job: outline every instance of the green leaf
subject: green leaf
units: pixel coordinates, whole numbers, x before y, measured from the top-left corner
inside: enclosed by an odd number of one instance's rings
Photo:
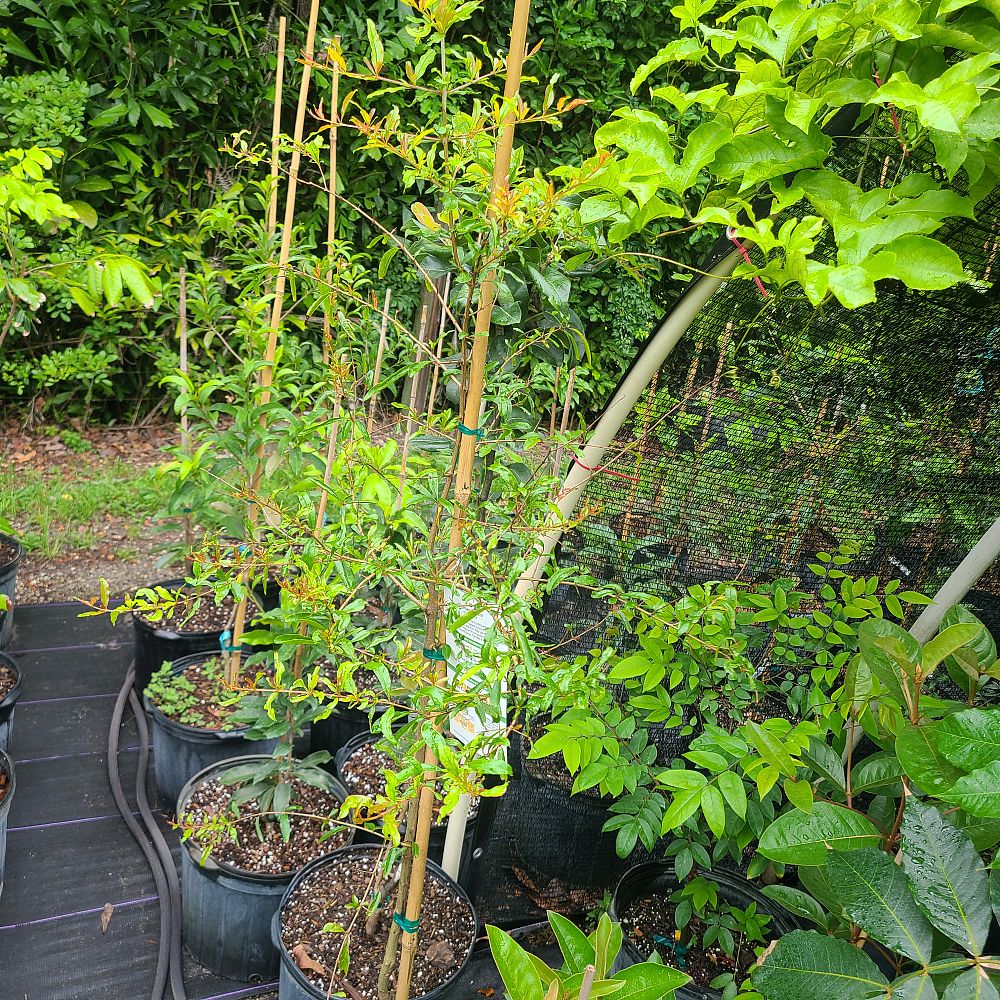
[[[948,791],[939,793],[942,799],[954,803],[973,816],[1000,818],[1000,759],[988,765],[958,779]]]
[[[764,760],[783,775],[792,778],[796,776],[797,770],[796,765],[788,753],[782,741],[771,732],[755,722],[749,722],[742,729],[748,740]]]
[[[869,848],[845,853],[830,853],[827,863],[827,875],[832,884],[839,884],[844,907],[853,921],[877,941],[923,965],[932,960],[933,928],[919,908],[910,892],[906,873],[885,852]]]
[[[893,1000],[937,1000],[937,991],[931,973],[922,971],[919,975],[912,975],[901,982],[897,980],[891,987]]]
[[[921,666],[922,673],[925,678],[942,662],[961,648],[969,644],[978,637],[984,629],[980,622],[973,623],[957,623],[949,626],[924,645]]]
[[[797,809],[806,813],[811,813],[814,806],[813,791],[811,785],[805,780],[796,781],[785,779],[783,786],[786,795],[790,803]]]
[[[626,968],[615,974],[615,979],[624,982],[624,986],[611,995],[618,1000],[667,1000],[675,990],[689,982],[690,978],[682,972],[671,967],[650,962],[644,962]]]
[[[762,834],[759,846],[760,853],[772,860],[787,864],[808,865],[824,865],[830,850],[842,851],[865,847],[878,847],[883,839],[876,827],[865,817],[845,807],[826,802],[817,802],[809,815],[797,810],[778,816]]]
[[[583,972],[588,965],[594,964],[594,947],[588,938],[572,921],[560,914],[553,911],[548,911],[547,917],[564,959],[566,972]]]
[[[739,776],[731,771],[726,771],[719,774],[716,780],[719,788],[731,809],[742,819],[746,819],[747,807],[747,798],[745,786]]]
[[[904,773],[903,769],[895,753],[878,753],[864,760],[856,767],[852,769],[852,794],[858,794],[896,785]]]
[[[901,829],[904,868],[912,886],[915,899],[929,921],[942,933],[974,955],[981,955],[991,919],[987,877],[981,860],[966,835],[945,821],[936,809],[911,796],[906,801]]]
[[[762,886],[761,891],[766,897],[778,903],[791,913],[799,917],[810,921],[823,929],[827,928],[828,920],[826,912],[820,904],[809,894],[793,887],[779,884]]]
[[[949,982],[942,996],[942,1000],[1000,1000],[1000,995],[990,979],[983,969],[972,968],[962,973]]]
[[[873,961],[860,949],[843,940],[832,938],[818,932],[797,930],[781,937],[759,967],[752,969],[751,978],[754,988],[770,1000],[802,1000],[809,997],[820,997],[824,1000],[861,1000],[884,990],[888,982]]]
[[[725,803],[722,793],[714,784],[708,784],[703,787],[700,803],[701,808],[710,829],[719,838],[724,836],[726,828]]]
[[[926,793],[939,794],[951,787],[962,774],[939,751],[936,726],[913,726],[905,721],[896,736],[895,749],[898,758],[908,777]]]
[[[802,752],[802,760],[811,767],[819,774],[828,780],[837,788],[844,791],[846,783],[843,762],[838,754],[825,742],[814,737],[810,739],[808,749]]]
[[[519,1000],[544,1000],[544,993],[540,977],[528,954],[511,936],[495,926],[487,925],[487,931],[491,952],[508,993]]]
[[[942,756],[963,771],[972,771],[1000,760],[1000,709],[985,710],[973,708],[954,713],[932,724],[933,737]]]
[[[921,646],[908,632],[897,625],[884,619],[868,619],[859,626],[858,633],[861,654],[865,662],[887,691],[908,714],[913,698],[916,670],[921,661]]]

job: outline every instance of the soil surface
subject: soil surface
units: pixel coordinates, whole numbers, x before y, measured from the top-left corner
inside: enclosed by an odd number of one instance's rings
[[[11,543],[0,539],[0,570],[6,569],[16,559],[18,552],[17,547]]]
[[[0,662],[0,703],[7,696],[17,683],[17,674],[11,667],[7,666]]]
[[[168,666],[161,679],[159,670],[145,689],[151,702],[167,717],[185,725],[209,730],[224,731],[232,730],[235,726],[228,720],[239,707],[239,702],[227,706],[221,703],[232,697],[232,692],[225,684],[225,666],[218,657],[212,657],[200,663],[193,664],[176,676]],[[170,694],[161,691],[161,686],[169,688]]]
[[[386,915],[393,901],[391,890],[378,918],[368,924],[368,906],[357,907],[358,898],[369,904],[384,885],[379,848],[362,848],[336,863],[325,865],[300,882],[281,912],[281,940],[309,980],[317,989],[328,990],[345,933],[322,932],[325,925],[334,924],[348,931],[350,962],[346,983],[337,977],[334,993],[356,995],[363,1000],[376,1000],[378,976],[392,920]],[[474,941],[476,930],[472,909],[432,872],[428,872],[416,953],[413,966],[411,995],[421,996],[442,985],[459,970]],[[396,983],[394,975],[390,981],[390,996]]]
[[[732,973],[738,983],[742,982],[756,958],[753,946],[740,934],[734,934],[736,948],[733,956],[727,955],[721,947],[714,945],[706,949],[693,944],[679,955],[673,953],[672,944],[675,940],[674,903],[664,894],[652,894],[635,899],[626,907],[621,915],[622,932],[630,939],[644,959],[649,959],[654,950],[658,951],[665,964],[681,969],[699,986],[707,988],[713,979],[723,974]],[[704,923],[694,916],[682,936],[682,942],[698,941],[705,928]]]
[[[313,859],[348,844],[352,831],[333,820],[312,817],[336,817],[341,802],[334,794],[293,779],[292,807],[305,815],[291,817],[291,833],[287,843],[283,840],[277,821],[264,818],[260,824],[263,840],[258,833],[259,804],[253,799],[239,806],[240,819],[234,820],[230,807],[236,786],[224,785],[217,778],[201,783],[191,795],[182,820],[183,828],[205,829],[192,838],[202,847],[210,845],[212,858],[248,872],[278,875],[294,872]],[[230,825],[235,837],[222,827]]]
[[[178,632],[182,634],[216,632],[220,632],[230,627],[235,617],[236,605],[235,599],[228,595],[220,604],[216,604],[211,594],[205,594],[195,608],[194,592],[192,590],[192,600],[176,607],[170,615],[166,614],[158,621],[153,621],[145,615],[137,612],[135,616],[154,628]]]
[[[169,563],[160,550],[166,543],[176,543],[183,535],[181,522],[163,524],[146,517],[128,519],[105,514],[90,525],[100,541],[89,549],[65,547],[51,559],[36,552],[26,552],[18,570],[16,602],[26,604],[88,599],[97,594],[99,577],[107,579],[112,596],[119,596],[161,578],[182,574],[183,567]],[[162,448],[179,440],[177,424],[167,420],[136,427],[76,427],[76,431],[86,450],[77,453],[52,434],[53,427],[35,424],[28,430],[12,419],[0,424],[0,460],[17,472],[37,471],[46,476],[57,473],[85,476],[88,469],[120,461],[141,470],[155,468],[166,459]],[[20,526],[16,510],[10,517],[17,535]]]
[[[342,781],[352,793],[377,798],[385,795],[387,783],[384,771],[396,771],[397,766],[389,754],[377,748],[372,741],[361,744],[342,765],[340,776]],[[478,811],[478,801],[474,799],[470,804],[469,819],[474,818]],[[437,799],[434,804],[434,816],[436,820],[441,808],[441,802]],[[443,786],[439,782],[435,789],[439,795],[443,792]]]
[[[9,777],[2,767],[0,767],[0,803],[2,803],[7,794],[9,783]]]

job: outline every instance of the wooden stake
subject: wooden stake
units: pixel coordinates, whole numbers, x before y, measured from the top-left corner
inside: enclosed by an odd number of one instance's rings
[[[428,396],[427,421],[430,422],[433,416],[435,399],[444,345],[444,334],[447,321],[447,304],[449,299],[451,278],[450,272],[446,277],[442,295],[443,305],[441,312],[437,341],[434,353],[434,366],[431,384]]]
[[[287,20],[283,15],[279,20],[275,89],[272,123],[271,166],[270,180],[271,184],[266,224],[268,235],[273,235],[276,229],[277,215],[279,175],[279,152],[281,129],[281,116],[283,93],[286,30]]]
[[[382,314],[382,321],[373,377],[367,422],[367,430],[369,437],[372,432],[378,395],[377,388],[380,378],[383,359],[386,346],[389,317],[389,308],[391,297],[391,288],[386,288]]]
[[[260,375],[261,405],[265,407],[270,400],[274,360],[282,317],[284,295],[286,290],[299,170],[301,161],[301,145],[303,137],[318,14],[319,0],[311,0],[305,47],[303,51],[303,65],[293,135],[293,148],[290,163],[277,275],[267,340]],[[238,605],[233,629],[232,646],[227,663],[227,683],[235,687],[240,667],[240,640],[245,629],[248,598],[244,597]],[[256,504],[250,504],[248,515],[251,537],[255,528],[259,512]],[[263,461],[259,459],[250,484],[251,493],[255,491],[259,484]],[[266,426],[266,417],[262,415],[261,426]],[[257,457],[262,460],[263,443]]]
[[[456,465],[452,519],[448,550],[451,557],[446,572],[453,573],[455,558],[461,544],[467,506],[471,495],[474,464],[483,394],[490,326],[497,293],[497,271],[491,267],[482,284],[474,331],[469,376],[462,408],[462,423],[471,433],[460,432],[456,445]],[[405,919],[415,922],[419,920],[425,881],[427,851],[432,820],[434,796],[432,782],[424,781],[419,790],[416,847],[405,906]],[[515,102],[518,97],[526,46],[530,0],[515,0],[504,92],[505,102]],[[494,216],[508,187],[516,114],[509,109],[498,138],[492,181],[489,211]],[[396,1000],[409,1000],[413,961],[416,949],[417,935],[404,930],[402,937],[400,963],[396,987]],[[429,745],[425,751],[424,764],[425,770],[432,771],[438,761]],[[439,613],[433,618],[439,631],[444,623]],[[436,588],[432,587],[429,603],[436,603]],[[438,678],[444,673],[438,666]],[[438,637],[427,636],[433,641]]]
[[[339,117],[339,100],[340,66],[336,59],[333,64],[331,99],[331,122],[329,144],[329,181],[327,235],[327,252],[330,259],[330,265],[327,270],[328,296],[333,282],[333,272],[332,257],[334,252],[337,196],[336,191],[338,164],[337,166],[337,148]],[[332,326],[331,309],[328,305],[324,310],[322,357],[324,365],[328,364],[332,335]],[[338,50],[340,46],[340,37],[336,36],[335,43]]]
[[[187,376],[189,368],[188,359],[187,289],[186,268],[182,266],[179,270],[179,309],[178,322],[180,371],[183,376]],[[192,518],[190,510],[184,514],[184,526],[185,556],[189,571],[193,564],[191,554],[193,543]],[[183,406],[181,412],[181,442],[183,451],[190,458],[191,447],[187,407]]]

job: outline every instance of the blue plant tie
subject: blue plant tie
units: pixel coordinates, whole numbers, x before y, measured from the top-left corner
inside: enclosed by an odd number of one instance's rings
[[[423,657],[429,660],[443,662],[445,661],[445,657],[441,649],[430,649],[425,647],[422,652]]]
[[[653,943],[669,949],[672,953],[678,968],[683,969],[686,963],[685,957],[688,948],[677,940],[670,940],[664,936],[659,934],[653,934]]]
[[[458,425],[458,429],[463,435],[474,436],[480,439],[484,436],[485,431],[481,428],[468,428],[465,424],[460,422]]]
[[[221,652],[234,652],[238,650],[239,646],[228,645],[229,641],[232,637],[232,632],[227,629],[221,633],[219,642]]]
[[[246,544],[240,544],[237,548],[238,554],[242,555],[246,554],[249,550],[249,546]]]
[[[422,918],[418,918],[414,920],[409,920],[402,914],[397,912],[393,914],[393,920],[404,932],[412,934],[416,933]]]

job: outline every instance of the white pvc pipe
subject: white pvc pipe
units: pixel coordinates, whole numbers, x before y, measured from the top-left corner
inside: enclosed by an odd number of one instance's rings
[[[936,633],[947,610],[962,600],[968,592],[1000,556],[1000,517],[998,517],[949,577],[935,595],[932,603],[926,606],[909,631],[922,644],[926,642]]]
[[[611,443],[651,380],[691,325],[705,304],[729,276],[741,255],[735,250],[699,279],[664,320],[621,384],[591,433],[578,460],[572,464],[557,501],[558,515],[553,514],[553,528],[541,536],[542,548],[535,561],[518,581],[515,592],[521,598],[530,593],[544,577],[546,565],[562,534],[560,526],[574,514],[591,479],[600,468]]]
[[[464,838],[466,829],[471,801],[469,793],[462,793],[455,807],[449,816],[443,852],[442,867],[446,874],[457,881],[461,865]]]

